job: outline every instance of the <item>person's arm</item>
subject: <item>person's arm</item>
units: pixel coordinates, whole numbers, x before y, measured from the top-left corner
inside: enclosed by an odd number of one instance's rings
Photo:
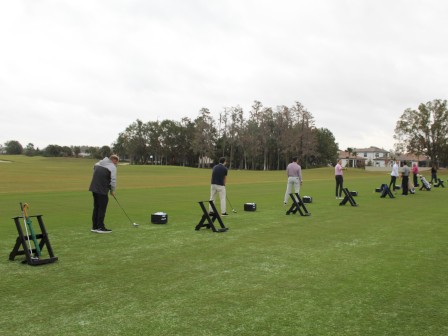
[[[114,166],[110,166],[112,167],[109,167],[111,173],[110,190],[110,194],[114,196],[115,195],[116,187],[116,167]]]

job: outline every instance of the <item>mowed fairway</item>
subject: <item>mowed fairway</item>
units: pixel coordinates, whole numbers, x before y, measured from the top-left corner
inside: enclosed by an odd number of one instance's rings
[[[90,233],[92,197],[88,191],[94,160],[13,156],[2,156],[0,170],[0,335],[314,335],[398,335],[448,335],[448,188],[434,188],[431,192],[419,191],[414,195],[383,199],[373,191],[383,183],[389,183],[389,173],[371,173],[355,169],[344,170],[345,186],[358,192],[358,207],[340,206],[334,195],[333,168],[305,170],[301,194],[313,196],[313,203],[308,205],[311,216],[287,215],[283,203],[286,181],[285,172],[228,171],[228,196],[237,213],[223,219],[230,231],[223,233],[213,233],[207,230],[194,231],[202,215],[197,201],[208,200],[211,170],[177,167],[119,165],[117,199],[140,228],[134,228],[111,197],[105,224],[114,231],[107,235]],[[53,264],[34,267],[7,259],[18,235],[11,217],[20,216],[19,201],[30,203],[29,215],[42,214],[58,261]],[[168,225],[150,224],[150,214],[161,210],[168,214]],[[247,202],[256,202],[257,212],[245,212],[242,205]]]

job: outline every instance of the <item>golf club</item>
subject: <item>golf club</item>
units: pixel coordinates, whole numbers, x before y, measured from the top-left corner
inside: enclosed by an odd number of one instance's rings
[[[226,196],[227,201],[232,209],[233,214],[234,213],[238,213],[237,212],[233,207],[227,196],[227,193]]]
[[[34,230],[32,224],[32,222],[28,215],[27,210],[27,208],[30,206],[26,203],[24,203],[23,206],[23,212],[26,222],[26,226],[27,224],[32,239],[34,243],[36,252],[38,256],[41,256],[41,252],[39,244]]]
[[[22,214],[22,217],[24,221],[24,225],[27,237],[28,237],[27,242],[28,240],[29,253],[32,259],[38,259],[33,256],[33,250],[31,246],[30,239],[29,240],[30,235],[29,235],[27,222],[24,210],[24,208],[21,202],[20,201],[20,206]]]
[[[133,222],[124,209],[119,202],[115,195],[114,194],[112,195],[115,200],[120,208],[128,219],[129,219],[130,223],[135,227],[137,227],[140,225],[138,224],[134,222]]]

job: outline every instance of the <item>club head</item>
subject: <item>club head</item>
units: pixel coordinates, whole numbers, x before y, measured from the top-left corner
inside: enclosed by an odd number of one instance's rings
[[[140,225],[136,223],[133,223],[133,224],[134,227],[138,227]]]
[[[232,210],[233,213],[237,213],[237,211],[233,209]]]

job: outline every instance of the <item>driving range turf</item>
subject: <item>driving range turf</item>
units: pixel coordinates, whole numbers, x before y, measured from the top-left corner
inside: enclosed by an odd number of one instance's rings
[[[0,178],[0,335],[311,335],[448,335],[448,261],[447,188],[434,188],[430,191],[417,191],[415,195],[382,198],[374,191],[383,183],[389,183],[389,172],[375,173],[357,169],[344,170],[344,186],[359,193],[355,199],[359,206],[339,205],[340,200],[335,200],[333,167],[304,170],[301,195],[313,196],[313,203],[306,205],[312,216],[286,215],[283,200],[286,184],[285,172],[229,171],[227,194],[236,212],[222,219],[230,231],[218,234],[205,229],[195,230],[202,214],[197,201],[208,200],[211,170],[180,167],[119,165],[116,195],[128,215],[141,226],[135,229],[110,197],[106,225],[114,231],[110,234],[91,234],[92,195],[87,191],[95,160],[85,159],[1,156]],[[54,252],[59,260],[52,264],[37,266],[22,265],[20,256],[13,261],[7,260],[18,235],[12,217],[20,216],[19,202],[28,202],[30,215],[42,214]],[[168,213],[168,225],[150,224],[150,214],[159,211]],[[256,212],[243,212],[243,203],[257,203]]]

